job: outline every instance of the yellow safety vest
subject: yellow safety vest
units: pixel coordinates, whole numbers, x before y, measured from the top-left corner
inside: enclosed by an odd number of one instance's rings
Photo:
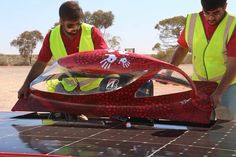
[[[60,31],[60,24],[53,29],[52,30],[50,34],[50,48],[54,59],[57,60],[62,57],[67,56],[67,52],[62,39]],[[88,24],[82,23],[81,26],[82,31],[81,34],[80,43],[78,47],[78,52],[80,52],[94,50],[94,47],[92,39],[92,26]]]
[[[224,17],[213,34],[212,38],[208,41],[206,37],[202,21],[199,13],[196,13],[188,15],[186,23],[185,32],[185,38],[188,45],[189,49],[192,53],[193,73],[192,79],[194,80],[211,81],[220,82],[226,70],[226,50],[227,52],[226,46],[230,39],[232,35],[236,25],[236,18],[228,14]],[[236,78],[232,83],[236,83]]]
[[[49,37],[50,44],[50,48],[54,59],[57,60],[63,57],[67,56],[67,52],[62,39],[60,31],[60,25],[59,25],[52,29],[52,30],[50,34],[50,39]],[[82,23],[81,26],[82,31],[81,34],[80,43],[78,47],[78,52],[89,51],[94,50],[94,46],[92,38],[92,26],[88,24],[84,23]],[[60,81],[61,84],[62,83],[65,90],[69,92],[74,90],[77,86],[77,82],[87,80],[87,78],[70,78],[66,79],[62,79],[61,81],[57,80],[58,79],[47,81],[48,90],[52,92],[54,92],[56,87]],[[81,86],[80,85],[80,90],[84,91],[88,91],[95,88],[100,84],[101,80],[102,79],[95,79],[88,84]]]

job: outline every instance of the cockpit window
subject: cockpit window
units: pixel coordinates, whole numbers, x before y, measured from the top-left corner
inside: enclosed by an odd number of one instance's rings
[[[73,71],[66,69],[55,63],[55,64],[48,69],[31,83],[31,90],[39,90],[45,92],[47,92],[63,94],[68,95],[66,94],[73,95],[86,95],[98,93],[109,92],[120,89],[121,88],[128,85],[133,82],[135,81],[146,73],[148,71],[136,71],[126,74],[119,74],[113,73],[105,74],[91,73],[87,72]]]
[[[158,96],[165,95],[182,92],[186,91],[190,91],[191,89],[190,85],[187,79],[181,74],[177,72],[170,70],[164,69],[159,72],[152,78],[145,83],[139,88],[135,94],[136,97],[145,97]]]

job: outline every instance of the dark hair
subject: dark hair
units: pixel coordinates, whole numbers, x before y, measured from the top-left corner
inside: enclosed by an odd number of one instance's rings
[[[201,0],[201,3],[204,11],[207,11],[216,9],[220,7],[223,7],[226,3],[227,0]]]
[[[78,3],[79,2],[73,1],[69,1],[65,2],[60,6],[59,11],[59,15],[62,20],[66,20],[73,21],[81,20],[83,17],[83,12]]]

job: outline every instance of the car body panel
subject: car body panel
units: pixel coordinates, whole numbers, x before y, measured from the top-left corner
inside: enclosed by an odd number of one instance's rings
[[[31,83],[30,94],[28,99],[20,99],[13,108],[12,111],[25,111],[48,112],[66,112],[74,114],[86,114],[100,116],[106,116],[110,117],[115,116],[133,117],[157,119],[166,119],[176,121],[180,121],[206,124],[210,122],[210,116],[213,110],[210,100],[210,95],[215,89],[218,84],[211,82],[195,81],[193,82],[189,76],[177,67],[149,56],[148,56],[126,52],[102,50],[96,50],[94,51],[74,54],[61,59],[56,63],[57,67],[60,67],[59,73],[55,74],[49,70],[44,73]],[[89,75],[92,77],[102,77],[103,79],[108,76],[112,76],[117,75],[121,76],[132,75],[131,80],[126,84],[114,90],[108,91],[103,91],[99,90],[90,92],[82,92],[78,94],[72,94],[56,92],[50,92],[46,90],[41,90],[34,87],[39,83],[47,81],[53,78],[59,79],[61,77],[71,77],[73,73],[77,73],[78,77]],[[149,80],[163,82],[167,83],[172,82],[166,76],[161,73],[163,69],[166,70],[171,70],[180,74],[185,80],[189,86],[189,90],[164,95],[142,96],[137,96],[136,93],[142,85],[146,83]]]

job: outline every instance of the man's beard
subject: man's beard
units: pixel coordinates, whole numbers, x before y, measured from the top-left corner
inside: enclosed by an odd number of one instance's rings
[[[77,34],[78,32],[78,30],[76,30],[68,32],[66,31],[67,34],[73,36]]]

